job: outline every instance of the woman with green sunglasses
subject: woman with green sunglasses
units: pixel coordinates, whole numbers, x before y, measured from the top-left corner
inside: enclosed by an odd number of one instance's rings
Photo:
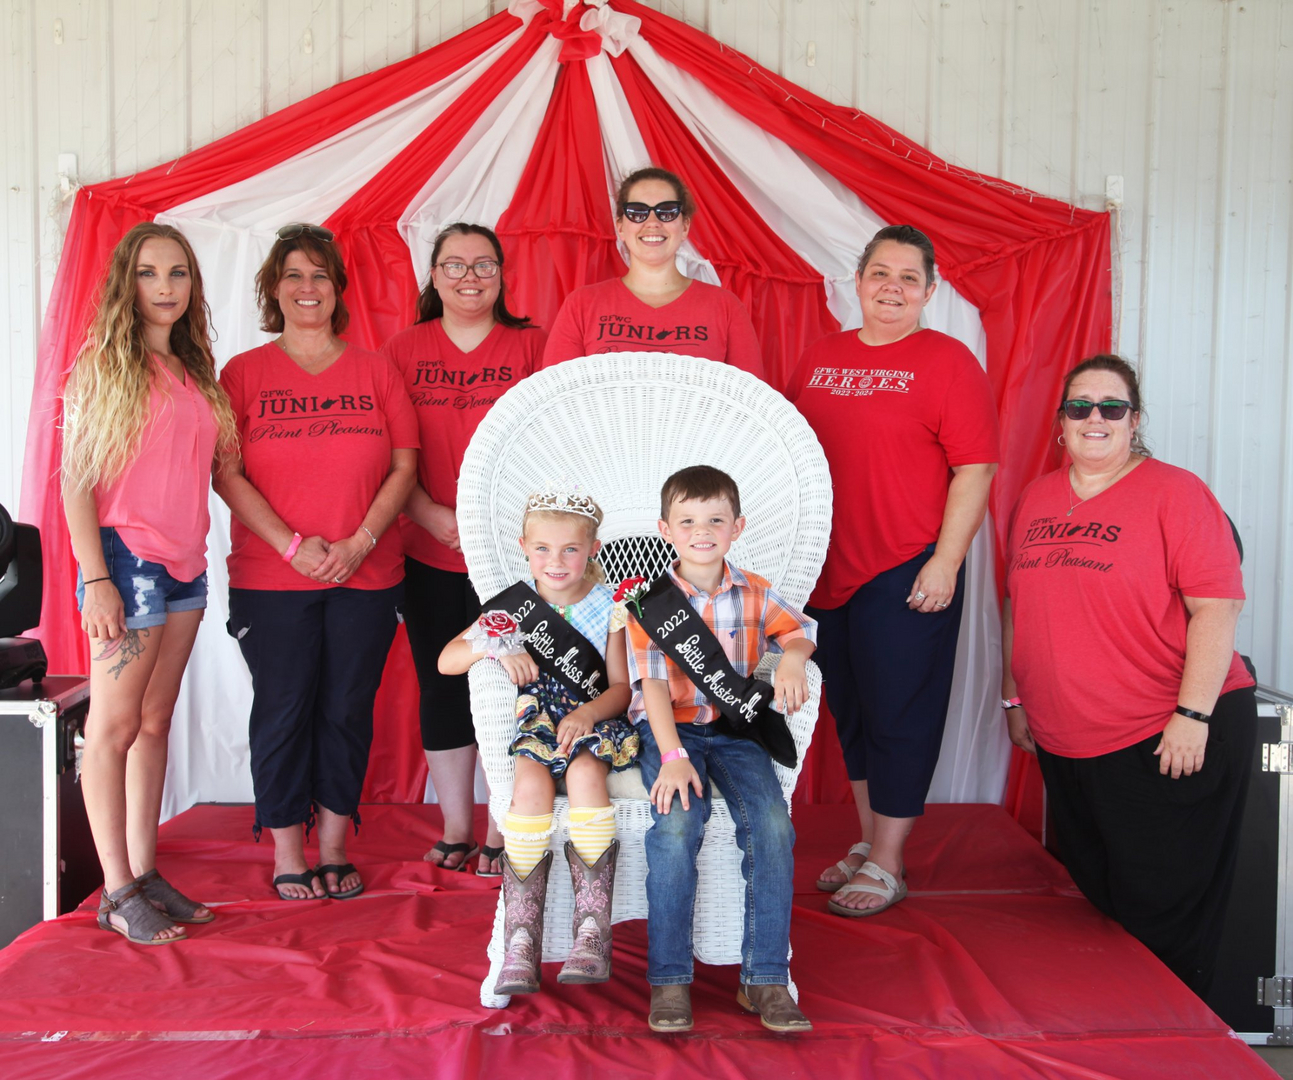
[[[1254,678],[1234,649],[1236,625],[1244,597],[1239,553],[1229,520],[1206,485],[1191,473],[1153,459],[1141,438],[1142,409],[1136,373],[1123,359],[1105,355],[1083,361],[1066,377],[1058,418],[1065,462],[1025,490],[1015,509],[1010,529],[1003,631],[1003,703],[1012,742],[1039,758],[1062,858],[1078,886],[1101,911],[1120,922],[1201,996],[1211,981],[1233,872],[1256,727]]]

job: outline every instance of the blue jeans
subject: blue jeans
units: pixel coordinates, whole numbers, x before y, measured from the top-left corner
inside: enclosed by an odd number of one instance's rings
[[[737,844],[742,852],[742,873],[745,880],[741,982],[757,985],[787,985],[792,889],[794,832],[782,791],[767,751],[753,741],[723,734],[710,725],[679,724],[676,730],[702,783],[704,796],[690,792],[690,810],[684,811],[676,794],[667,815],[652,809],[653,825],[646,833],[648,920],[648,982],[652,985],[691,984],[693,977],[692,925],[697,879],[696,861],[711,808],[711,780],[722,793],[734,821]],[[641,741],[640,762],[644,785],[650,790],[661,769],[661,753],[647,722],[638,725]]]
[[[207,577],[205,571],[192,581],[184,582],[173,578],[162,564],[141,559],[130,551],[115,527],[100,527],[100,537],[108,576],[120,594],[124,607],[126,629],[137,630],[163,625],[170,613],[204,609],[207,605]],[[78,610],[83,610],[85,593],[83,573],[78,566],[76,593]]]

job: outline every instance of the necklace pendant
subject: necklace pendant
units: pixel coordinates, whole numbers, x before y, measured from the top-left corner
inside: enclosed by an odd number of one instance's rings
[[[1070,507],[1068,511],[1066,516],[1071,517],[1073,512],[1074,507]]]

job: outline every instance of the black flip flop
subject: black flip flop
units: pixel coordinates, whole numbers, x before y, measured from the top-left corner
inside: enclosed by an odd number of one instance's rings
[[[304,872],[297,874],[281,874],[275,877],[272,882],[272,887],[282,901],[292,901],[315,900],[323,898],[315,895],[304,897],[288,896],[283,894],[278,887],[283,884],[292,884],[304,886],[312,890],[314,881],[318,876],[315,870],[308,869]]]
[[[494,847],[489,845],[483,845],[480,850],[480,856],[492,863],[498,859],[504,854],[505,850],[503,846]],[[477,868],[477,876],[485,878],[498,878],[502,877],[502,871],[482,871]]]
[[[324,882],[324,886],[328,896],[333,899],[346,900],[359,896],[364,890],[363,882],[349,890],[334,892],[327,889],[325,875],[331,873],[337,876],[338,883],[347,876],[357,873],[354,865],[350,863],[344,864],[321,864],[315,867],[315,872]]]
[[[480,853],[480,846],[473,841],[461,843],[449,844],[442,840],[435,844],[431,850],[438,852],[442,855],[442,862],[438,864],[426,859],[432,866],[452,872],[461,872],[469,869],[468,862]],[[443,859],[457,853],[464,853],[458,866],[450,867],[443,865]]]

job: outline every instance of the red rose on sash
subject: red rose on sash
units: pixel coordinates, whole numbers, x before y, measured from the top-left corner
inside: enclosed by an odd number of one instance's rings
[[[494,610],[482,614],[479,619],[479,626],[491,637],[504,637],[516,633],[520,627],[508,612],[500,610]]]

